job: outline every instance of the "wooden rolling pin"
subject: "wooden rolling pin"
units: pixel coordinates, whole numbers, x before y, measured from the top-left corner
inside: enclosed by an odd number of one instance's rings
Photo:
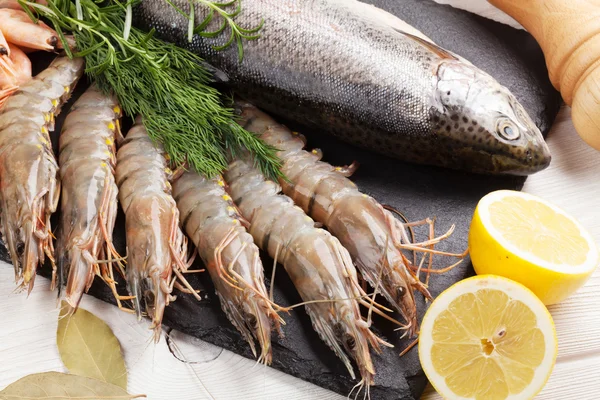
[[[492,4],[517,20],[538,42],[544,53],[550,79],[555,88],[559,90],[565,103],[572,107],[572,121],[579,135],[590,145],[600,151],[600,0],[487,0]]]

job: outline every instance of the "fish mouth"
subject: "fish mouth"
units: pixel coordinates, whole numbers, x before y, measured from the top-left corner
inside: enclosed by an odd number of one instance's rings
[[[492,161],[496,169],[499,173],[506,174],[526,176],[536,173],[545,169],[550,165],[552,157],[549,148],[543,139],[540,143],[530,143],[519,153],[519,157],[516,157],[512,154],[498,154],[492,155]]]

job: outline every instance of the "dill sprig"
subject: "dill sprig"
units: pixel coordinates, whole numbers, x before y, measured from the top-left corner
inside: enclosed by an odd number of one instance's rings
[[[132,8],[139,0],[123,2],[113,0],[99,5],[95,0],[49,0],[47,6],[19,0],[33,19],[44,17],[51,22],[65,45],[65,50],[70,57],[85,57],[87,74],[103,91],[115,93],[125,113],[132,118],[142,114],[143,123],[151,138],[162,143],[171,160],[177,164],[187,163],[197,171],[211,177],[227,168],[227,155],[245,149],[249,150],[262,172],[273,179],[281,177],[280,162],[275,154],[276,150],[236,123],[233,110],[223,105],[218,91],[211,86],[211,75],[203,65],[202,59],[189,51],[154,38],[153,31],[146,33],[130,25]],[[77,47],[77,53],[70,52],[64,32],[73,33]]]

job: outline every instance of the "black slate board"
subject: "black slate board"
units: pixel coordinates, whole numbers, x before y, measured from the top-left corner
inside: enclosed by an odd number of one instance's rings
[[[353,178],[359,187],[383,203],[391,205],[402,211],[411,221],[437,216],[436,230],[439,235],[455,223],[457,231],[438,248],[445,251],[461,252],[466,248],[469,223],[477,201],[488,192],[500,189],[521,189],[525,179],[518,177],[488,177],[430,167],[410,165],[364,151],[289,122],[290,126],[307,135],[309,147],[319,147],[324,151],[326,160],[334,164],[346,164],[354,160],[361,162],[361,167]],[[542,53],[536,43],[528,34],[452,8],[421,0],[370,0],[376,5],[393,13],[418,28],[442,46],[463,56],[492,75],[516,95],[544,133],[548,131],[560,105],[560,97],[548,80]],[[351,380],[343,365],[321,341],[311,327],[310,321],[302,309],[286,316],[285,339],[274,339],[273,367],[346,396],[356,382]],[[164,322],[168,326],[252,359],[248,347],[223,314],[207,274],[190,277],[192,283],[205,289],[206,299],[199,303],[189,296],[179,294],[178,300],[167,309]],[[376,332],[395,345],[396,349],[386,349],[381,356],[373,356],[377,371],[376,386],[370,391],[373,400],[418,399],[427,382],[420,366],[416,347],[400,360],[398,353],[410,342],[397,340],[399,335],[387,321],[375,319]],[[432,276],[431,291],[434,297],[453,283],[473,273],[468,261],[444,276]],[[292,304],[301,301],[281,268],[275,283],[276,301],[282,304]],[[101,284],[95,283],[89,293],[112,303],[112,294]],[[124,249],[123,217],[119,215],[115,236],[120,252]],[[418,306],[421,318],[425,309],[423,299],[418,295]],[[10,261],[3,246],[0,250],[0,259]],[[74,94],[74,99],[86,88],[83,81]],[[446,265],[453,260],[437,259],[437,266]],[[270,270],[271,260],[264,255],[265,269]],[[68,111],[67,107],[58,121],[57,130]],[[41,68],[45,60],[38,60],[35,67]],[[46,276],[49,271],[46,267],[42,273]]]

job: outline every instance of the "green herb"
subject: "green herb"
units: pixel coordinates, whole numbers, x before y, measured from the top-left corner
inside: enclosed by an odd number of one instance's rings
[[[86,58],[86,74],[104,91],[115,93],[125,113],[132,117],[142,115],[144,125],[152,139],[161,142],[172,160],[177,164],[187,163],[200,173],[210,176],[223,172],[227,165],[227,153],[248,149],[263,173],[273,179],[281,177],[280,162],[275,155],[275,149],[267,145],[235,122],[233,110],[222,105],[219,92],[210,86],[211,76],[198,56],[186,50],[155,38],[152,31],[147,33],[131,26],[132,7],[140,0],[132,0],[125,2],[114,0],[99,4],[93,0],[49,0],[47,6],[23,0],[18,0],[34,20],[42,16],[50,21],[59,35],[69,56]],[[224,22],[233,28],[229,45],[236,39],[240,47],[242,38],[247,38],[253,31],[237,27],[233,21],[237,11],[226,15]],[[234,3],[217,4],[204,0],[192,0],[201,5],[211,4],[211,9],[223,16],[223,8]],[[73,33],[77,46],[77,52],[72,54],[67,45],[65,32]],[[194,32],[199,32],[208,25],[205,20],[201,25],[193,26]]]
[[[264,20],[256,27],[247,29],[241,27],[235,23],[234,18],[241,13],[241,0],[233,0],[223,3],[219,3],[208,0],[189,0],[190,8],[190,13],[188,14],[175,5],[172,0],[165,0],[179,13],[189,19],[188,34],[188,41],[191,42],[194,34],[209,38],[215,37],[220,34],[229,26],[231,32],[228,41],[224,44],[220,46],[213,46],[214,50],[219,51],[226,49],[236,41],[240,63],[243,59],[243,46],[242,39],[249,40],[256,40],[261,36],[257,33],[263,28]],[[209,8],[209,12],[203,21],[199,24],[195,26],[195,5],[196,3]],[[223,22],[219,28],[214,31],[206,31],[206,29],[214,17],[215,12],[220,16]],[[227,8],[237,5],[233,11],[228,12]]]

